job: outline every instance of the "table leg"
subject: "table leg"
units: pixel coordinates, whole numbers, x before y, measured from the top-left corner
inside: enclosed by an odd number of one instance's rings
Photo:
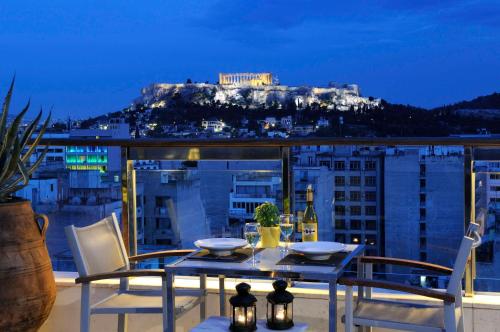
[[[335,279],[329,281],[329,332],[336,332],[337,330],[337,280]]]
[[[222,317],[226,316],[225,307],[225,302],[226,304],[225,297],[225,276],[223,275],[219,275],[219,291],[220,311],[220,316]]]
[[[175,307],[174,290],[173,279],[174,281],[174,276],[172,272],[166,271],[166,298],[167,322],[166,331],[175,331]]]
[[[200,289],[201,293],[200,306],[200,320],[201,322],[205,320],[206,319],[207,301],[207,290],[206,286],[207,276],[206,274],[201,274],[200,277]]]

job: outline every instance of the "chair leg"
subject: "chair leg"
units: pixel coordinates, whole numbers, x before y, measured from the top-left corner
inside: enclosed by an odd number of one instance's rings
[[[118,314],[118,332],[127,332],[128,326],[128,319],[127,314]]]
[[[347,286],[345,294],[345,332],[354,332],[353,317],[353,290],[352,286]]]
[[[444,306],[444,319],[445,331],[448,332],[457,332],[457,325],[455,305],[454,303],[445,303]]]
[[[89,332],[90,330],[90,283],[83,283],[81,289],[81,297],[80,330],[82,332]]]

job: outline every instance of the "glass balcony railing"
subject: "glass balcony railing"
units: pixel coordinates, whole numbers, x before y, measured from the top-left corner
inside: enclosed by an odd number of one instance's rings
[[[51,219],[47,242],[55,270],[75,270],[63,231],[64,226],[71,224],[82,226],[90,224],[114,212],[120,217],[125,230],[129,229],[128,246],[132,254],[169,248],[192,248],[195,240],[207,237],[241,237],[244,223],[252,220],[255,207],[266,201],[274,202],[281,211],[292,213],[300,217],[305,208],[307,185],[312,185],[314,192],[314,205],[319,221],[319,239],[367,245],[367,255],[387,256],[426,261],[451,267],[467,221],[475,219],[482,224],[483,244],[474,253],[465,278],[466,291],[500,291],[500,144],[499,140],[431,139],[409,139],[352,140],[344,139],[257,141],[198,141],[194,142],[146,140],[84,142],[85,146],[96,144],[92,153],[86,153],[88,165],[95,151],[108,151],[104,169],[74,172],[63,163],[56,169],[39,170],[40,178],[33,181],[19,194],[33,201],[34,210],[48,214]],[[375,274],[380,278],[404,280],[416,285],[444,288],[448,278],[411,269],[375,266]],[[68,146],[67,163],[78,155],[70,150],[84,143],[69,139],[49,142],[57,146]],[[149,267],[159,262],[147,262]],[[299,231],[294,238],[301,239]]]

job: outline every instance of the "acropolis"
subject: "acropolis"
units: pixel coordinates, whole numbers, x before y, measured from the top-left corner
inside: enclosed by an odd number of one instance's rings
[[[219,84],[226,85],[246,85],[253,86],[272,85],[273,83],[272,73],[219,73]]]

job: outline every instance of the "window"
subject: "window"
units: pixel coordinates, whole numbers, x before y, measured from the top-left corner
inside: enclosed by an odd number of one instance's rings
[[[376,221],[374,220],[366,220],[365,225],[365,229],[368,230],[376,230]]]
[[[360,244],[361,242],[361,235],[359,234],[351,234],[351,243],[354,244]]]
[[[424,237],[420,237],[420,249],[425,249],[426,247],[426,238]]]
[[[365,200],[368,201],[372,202],[376,201],[376,192],[374,191],[369,191],[365,192]]]
[[[359,161],[350,161],[350,170],[360,170],[361,166],[361,162]]]
[[[331,167],[331,162],[329,161],[323,160],[319,162],[319,166],[325,166],[329,168]]]
[[[420,194],[420,202],[421,204],[425,204],[426,200],[426,194],[422,194],[424,193]]]
[[[365,237],[365,244],[371,246],[375,246],[377,241],[376,240],[376,235],[372,234],[367,234]]]
[[[338,201],[345,201],[345,192],[343,191],[335,191],[335,200]]]
[[[54,190],[54,185],[52,184],[50,184],[50,191],[53,192]]]
[[[374,161],[365,161],[365,170],[376,170],[376,162]]]
[[[490,189],[492,191],[496,191],[496,192],[500,191],[500,186],[491,186]]]
[[[343,161],[335,161],[334,164],[334,169],[337,170],[345,170],[345,162]]]
[[[361,207],[359,206],[352,206],[351,205],[350,210],[351,215],[361,215]]]
[[[359,230],[362,228],[361,224],[362,226],[361,220],[353,219],[350,222],[350,229],[353,230]]]
[[[353,201],[360,201],[361,199],[361,195],[360,191],[351,191],[350,194],[350,200]]]
[[[345,215],[345,206],[335,206],[335,214],[338,215]]]
[[[424,208],[420,208],[420,220],[425,220],[426,216],[426,209]]]
[[[420,179],[420,189],[425,189],[426,185],[426,180],[424,179]]]
[[[500,174],[490,174],[489,177],[491,180],[500,180]]]
[[[365,209],[365,215],[370,216],[375,216],[377,214],[376,207],[377,206],[366,206]]]
[[[350,185],[353,186],[359,186],[361,182],[361,177],[359,176],[351,176],[350,179]]]
[[[426,172],[426,165],[424,164],[420,164],[420,176],[425,176]]]
[[[366,176],[365,179],[365,186],[376,186],[376,177],[374,176]]]
[[[335,229],[341,230],[345,230],[346,228],[346,224],[345,219],[336,219],[335,222]]]
[[[426,229],[426,224],[424,223],[420,223],[420,231],[421,233],[425,233]]]
[[[336,234],[335,237],[335,241],[337,242],[344,243],[346,242],[346,238],[345,234]]]
[[[311,166],[313,165],[313,158],[314,157],[310,156],[308,158],[308,165]]]
[[[423,262],[427,261],[427,253],[425,252],[420,252],[420,261],[425,261]]]
[[[344,186],[345,184],[345,177],[341,176],[335,176],[335,185],[338,186]]]

